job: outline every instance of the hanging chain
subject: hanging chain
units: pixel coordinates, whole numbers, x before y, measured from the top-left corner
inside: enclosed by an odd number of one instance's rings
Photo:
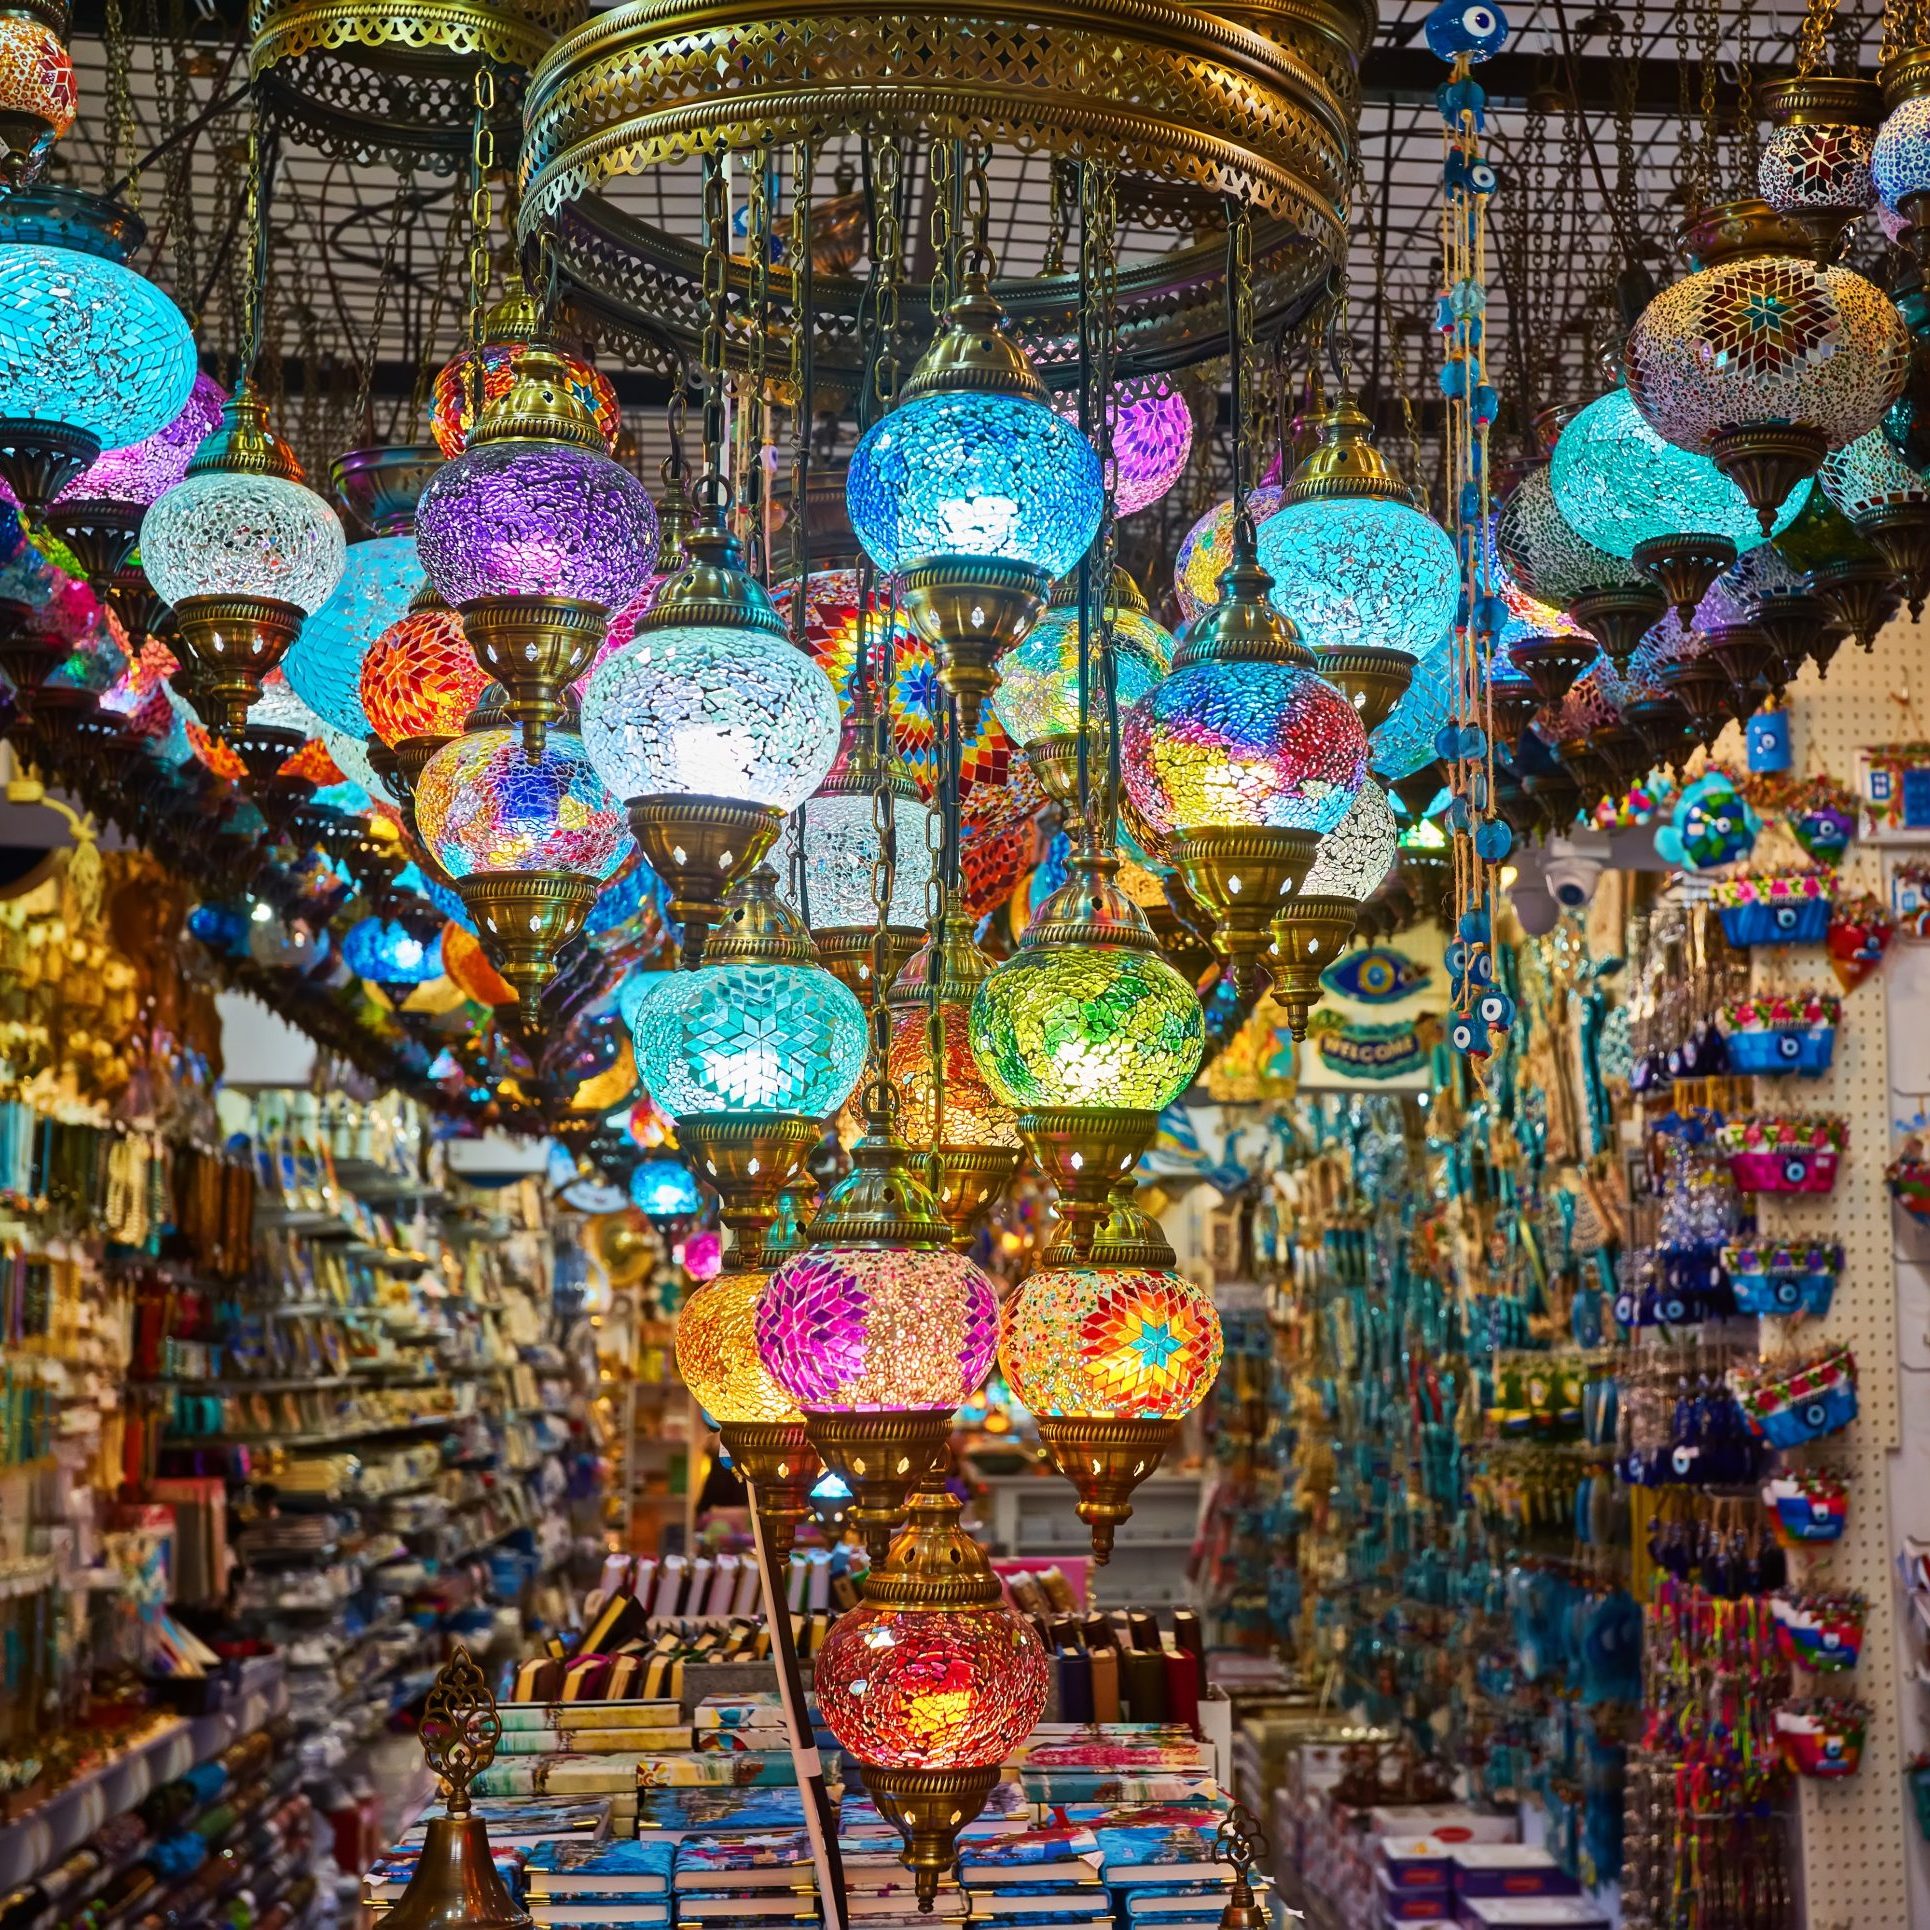
[[[989,190],[987,174],[988,144],[975,132],[968,143],[964,189],[964,216],[970,235],[965,266],[984,275],[988,281],[997,275],[997,258],[989,240]]]
[[[1677,133],[1672,180],[1685,216],[1698,210],[1697,158],[1699,153],[1694,121],[1694,95],[1690,51],[1689,0],[1676,0],[1672,16],[1676,54],[1676,101]]]
[[[900,374],[899,349],[902,270],[902,236],[900,194],[903,158],[895,141],[888,141],[878,155],[875,173],[876,229],[874,248],[878,286],[876,321],[878,352],[872,378],[872,392],[881,414],[895,405]]]
[[[702,510],[721,519],[731,503],[727,464],[727,389],[725,377],[725,345],[728,314],[729,234],[728,190],[724,175],[726,149],[705,157],[703,183],[704,252],[701,271],[701,290],[704,309],[700,340],[700,387],[703,399],[702,440],[704,469],[696,488]]]
[[[1753,43],[1755,0],[1740,0],[1737,17],[1737,46],[1736,59],[1737,111],[1734,162],[1734,191],[1738,197],[1755,194],[1760,150],[1760,136],[1754,100]]]
[[[134,116],[131,99],[132,42],[126,27],[121,0],[105,0],[104,27],[107,84],[104,111],[106,140],[107,182],[112,183],[131,175],[122,194],[129,208],[140,209],[140,176],[128,166],[136,153]]]
[[[793,203],[787,259],[792,291],[792,321],[789,346],[789,386],[792,410],[790,519],[793,593],[789,614],[792,640],[800,651],[808,647],[808,594],[811,564],[808,507],[808,482],[814,414],[814,374],[812,224],[816,146],[807,140],[792,149]]]
[[[1115,369],[1118,345],[1117,169],[1106,162],[1088,161],[1082,177],[1081,257],[1085,283],[1082,317],[1090,376],[1090,435],[1100,459],[1103,490],[1102,518],[1095,548],[1097,634],[1095,638],[1104,718],[1107,776],[1100,810],[1093,809],[1088,773],[1082,807],[1087,848],[1097,851],[1112,848],[1119,787],[1119,730],[1114,629],[1118,605],[1116,585],[1118,464],[1114,445]]]
[[[163,161],[163,191],[165,228],[173,255],[176,291],[184,307],[195,299],[202,285],[198,222],[193,193],[194,143],[183,142],[169,152]],[[168,100],[172,125],[185,126],[195,113],[194,89],[189,71],[185,0],[170,0],[166,43],[171,71],[163,76],[163,38],[157,29],[152,40],[155,100]],[[199,315],[188,316],[191,326],[198,326]]]
[[[482,363],[485,305],[490,275],[490,241],[494,215],[491,182],[495,166],[495,141],[491,119],[496,97],[493,71],[486,62],[479,62],[473,78],[472,99],[473,111],[469,221],[467,333],[470,351],[464,365],[465,411],[472,428],[481,415],[485,383]]]
[[[1717,112],[1717,89],[1721,28],[1719,0],[1696,0],[1697,47],[1700,66],[1700,132],[1695,174],[1696,197],[1690,212],[1699,213],[1709,205],[1719,178],[1719,128]]]
[[[954,182],[955,141],[945,134],[933,134],[927,152],[929,234],[933,260],[929,289],[930,310],[935,323],[948,311],[952,298],[951,276],[954,239],[952,217]]]
[[[743,503],[750,571],[761,582],[768,582],[767,462],[775,453],[770,431],[769,348],[772,319],[770,276],[772,221],[769,187],[774,158],[767,148],[754,157],[746,214],[748,258],[747,302],[751,321],[747,356],[748,364]]]
[[[1253,329],[1251,238],[1251,210],[1243,195],[1228,205],[1227,256],[1227,295],[1232,423],[1233,493],[1236,522],[1244,522],[1247,516],[1247,498],[1251,485],[1252,370],[1250,349]]]
[[[255,375],[264,339],[270,241],[268,229],[268,179],[272,163],[269,139],[264,133],[262,115],[258,109],[250,115],[244,203],[244,229],[250,244],[249,268],[244,286],[240,368],[244,379]]]
[[[1815,75],[1824,60],[1826,42],[1838,12],[1837,0],[1808,0],[1803,19],[1798,28],[1795,47],[1795,72],[1800,79]]]
[[[363,353],[360,358],[352,419],[365,443],[374,443],[373,379],[387,313],[399,243],[404,225],[403,215],[416,196],[413,171],[405,173],[392,205],[391,218],[376,282],[371,319]]]
[[[1065,274],[1064,250],[1070,229],[1077,184],[1076,163],[1056,161],[1052,164],[1049,180],[1048,226],[1040,272],[1042,277],[1056,277]]]
[[[431,299],[417,350],[415,374],[411,393],[408,435],[419,436],[427,420],[430,404],[430,393],[438,365],[437,346],[463,236],[465,209],[460,196],[452,196],[448,223],[436,261]]]
[[[1616,163],[1614,190],[1616,239],[1625,271],[1638,270],[1637,170],[1633,126],[1639,65],[1643,41],[1641,10],[1637,8],[1633,22],[1633,55],[1626,57],[1620,15],[1612,16],[1608,37]]]

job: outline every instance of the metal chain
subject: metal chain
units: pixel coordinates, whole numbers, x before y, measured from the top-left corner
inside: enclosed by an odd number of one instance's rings
[[[202,285],[198,222],[193,194],[194,144],[186,141],[170,151],[163,162],[164,222],[174,260],[176,290],[184,306],[193,301]],[[168,99],[172,125],[185,126],[195,113],[192,78],[189,72],[185,0],[169,0],[167,43],[172,71],[163,87],[163,40],[157,28],[152,44],[156,100]],[[191,325],[198,325],[199,316],[189,316]]]
[[[792,149],[793,205],[788,240],[787,265],[791,279],[792,313],[789,347],[789,386],[792,414],[790,518],[794,586],[789,618],[793,643],[801,650],[807,648],[810,553],[808,510],[808,477],[814,414],[813,273],[811,219],[816,159],[816,144],[807,140]]]
[[[1795,48],[1795,73],[1800,78],[1807,78],[1815,74],[1823,61],[1827,39],[1838,12],[1837,0],[1807,0],[1804,16],[1797,33]]]
[[[704,311],[700,340],[700,386],[703,398],[702,433],[704,471],[696,488],[702,509],[720,514],[728,508],[730,496],[726,467],[727,431],[727,391],[725,377],[725,344],[728,315],[728,194],[724,174],[726,151],[721,150],[705,158],[703,184],[704,252],[700,277]]]
[[[877,284],[876,329],[878,348],[872,379],[872,392],[881,414],[895,405],[899,380],[900,301],[902,277],[902,235],[901,208],[902,156],[895,141],[888,141],[879,153],[875,172],[876,220],[873,254]]]
[[[1227,293],[1234,417],[1233,426],[1234,495],[1237,516],[1246,516],[1246,496],[1252,485],[1251,460],[1253,307],[1250,207],[1243,196],[1229,206]]]
[[[1755,0],[1740,0],[1737,18],[1736,77],[1737,89],[1736,139],[1734,157],[1734,191],[1739,197],[1755,194],[1760,148],[1760,136],[1754,99],[1753,50],[1754,11]]]
[[[1117,169],[1109,163],[1088,160],[1082,174],[1081,257],[1084,283],[1082,317],[1090,382],[1089,432],[1102,465],[1103,505],[1094,566],[1097,576],[1097,656],[1106,730],[1107,780],[1101,809],[1095,812],[1090,794],[1090,774],[1085,772],[1081,800],[1087,848],[1097,851],[1112,848],[1119,787],[1119,730],[1115,644],[1118,468],[1113,439],[1115,368],[1118,348]]]
[[[250,241],[249,267],[244,285],[240,368],[244,375],[254,375],[260,358],[266,326],[265,314],[270,246],[267,215],[267,177],[270,161],[259,108],[250,115],[243,216],[244,230]]]
[[[1674,187],[1685,214],[1693,214],[1699,206],[1696,168],[1699,150],[1694,123],[1694,99],[1690,53],[1690,0],[1675,0],[1673,20],[1677,67],[1677,138],[1674,165]]]
[[[1048,226],[1040,272],[1042,277],[1056,277],[1065,274],[1064,252],[1071,225],[1071,217],[1077,190],[1077,171],[1075,162],[1056,161],[1052,164],[1049,180]]]
[[[373,443],[376,438],[373,408],[373,379],[386,317],[405,210],[413,201],[415,192],[413,169],[405,173],[392,205],[391,218],[376,282],[371,319],[364,349],[359,363],[352,419],[365,443]]]
[[[479,61],[472,81],[472,131],[467,330],[470,353],[465,362],[464,376],[466,415],[473,426],[483,409],[484,377],[481,352],[483,346],[485,306],[490,274],[490,239],[494,215],[491,180],[495,165],[495,141],[490,117],[495,104],[495,79],[489,63]]]
[[[933,262],[929,288],[930,310],[935,322],[947,312],[952,301],[951,272],[955,240],[952,223],[952,203],[955,184],[953,174],[956,141],[947,134],[933,134],[927,150],[928,202],[928,223]]]
[[[1709,205],[1719,178],[1719,125],[1717,113],[1717,84],[1719,65],[1721,26],[1718,0],[1696,0],[1698,56],[1700,65],[1700,134],[1696,164],[1697,193],[1691,212],[1698,213]]]
[[[997,259],[989,238],[989,190],[986,165],[988,148],[983,138],[975,132],[968,143],[964,189],[964,216],[971,236],[965,259],[967,267],[981,273],[990,281],[997,273]]]
[[[746,209],[749,319],[747,401],[744,438],[746,455],[742,496],[750,571],[761,582],[768,582],[768,499],[765,485],[767,456],[775,454],[770,431],[769,348],[772,320],[770,273],[772,218],[769,188],[774,155],[766,148],[754,157]]]
[[[106,142],[107,182],[114,183],[130,172],[128,164],[136,153],[131,95],[132,41],[126,27],[121,0],[105,0],[104,21],[106,92],[104,111]],[[127,204],[138,211],[140,204],[140,183],[136,173],[123,191]]]
[[[444,310],[454,278],[455,262],[462,243],[465,209],[461,197],[452,195],[449,218],[436,264],[429,310],[418,347],[415,376],[410,399],[409,435],[418,435],[426,421],[430,402],[430,392],[438,364],[437,349]]]

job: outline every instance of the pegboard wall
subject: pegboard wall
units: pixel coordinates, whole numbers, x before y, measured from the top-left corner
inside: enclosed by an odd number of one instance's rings
[[[1798,1678],[1798,1693],[1853,1694],[1872,1710],[1860,1774],[1837,1782],[1799,1781],[1796,1799],[1805,1930],[1930,1930],[1930,1859],[1915,1824],[1902,1764],[1925,1740],[1914,1648],[1892,1562],[1904,1532],[1930,1534],[1930,1270],[1920,1268],[1906,1282],[1885,1170],[1894,1150],[1893,1121],[1930,1106],[1930,1092],[1898,1102],[1899,1052],[1911,1053],[1930,1089],[1930,945],[1894,946],[1883,968],[1845,996],[1832,1067],[1819,1081],[1756,1081],[1757,1106],[1839,1114],[1848,1122],[1847,1156],[1828,1196],[1760,1196],[1760,1224],[1771,1236],[1840,1240],[1846,1260],[1825,1320],[1762,1322],[1762,1354],[1801,1361],[1841,1343],[1852,1347],[1858,1368],[1859,1415],[1848,1430],[1795,1452],[1790,1461],[1843,1473],[1851,1484],[1847,1533],[1821,1553],[1791,1555],[1792,1580],[1863,1592],[1869,1607],[1861,1663],[1853,1677]],[[1917,685],[1930,697],[1930,628],[1903,620],[1882,633],[1873,655],[1845,646],[1823,680],[1809,667],[1791,693],[1792,746],[1797,773],[1824,771],[1853,786],[1863,745],[1930,735],[1930,704],[1919,721],[1901,700]],[[1759,948],[1751,961],[1758,989],[1836,984],[1821,947]],[[1858,838],[1842,867],[1838,893],[1887,893],[1896,851]],[[1739,769],[1742,749],[1733,736],[1718,748]]]

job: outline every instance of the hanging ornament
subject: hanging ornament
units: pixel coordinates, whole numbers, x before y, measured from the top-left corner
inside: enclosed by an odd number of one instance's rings
[[[64,0],[15,0],[0,16],[0,176],[14,191],[35,180],[51,148],[70,131],[78,108],[74,66],[65,39],[70,23],[70,9]]]
[[[1766,204],[1800,228],[1820,261],[1834,259],[1846,230],[1871,209],[1877,198],[1871,170],[1875,133],[1883,111],[1878,84],[1861,76],[1820,74],[1810,70],[1824,58],[1823,38],[1827,23],[1820,8],[1810,7],[1798,35],[1798,73],[1763,86],[1759,99],[1771,129],[1758,161],[1756,186]]]
[[[1274,923],[1274,947],[1268,958],[1274,997],[1287,1013],[1289,1029],[1296,1042],[1305,1038],[1311,1009],[1321,998],[1327,976],[1355,931],[1363,905],[1391,871],[1398,849],[1398,826],[1386,792],[1370,781],[1363,784],[1342,823],[1323,839],[1315,861],[1288,907]]]

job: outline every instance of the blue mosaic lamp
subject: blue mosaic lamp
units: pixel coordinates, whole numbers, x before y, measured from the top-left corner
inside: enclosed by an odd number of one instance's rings
[[[425,931],[413,920],[395,917],[369,916],[352,925],[342,939],[341,956],[355,976],[375,982],[384,988],[412,988],[442,976],[443,967],[439,929]]]
[[[362,741],[370,735],[370,725],[359,698],[362,661],[372,643],[407,613],[412,598],[426,579],[412,534],[368,539],[349,546],[340,582],[328,600],[305,621],[283,664],[290,683],[322,720],[338,731]]]
[[[703,1210],[703,1198],[696,1181],[685,1165],[673,1159],[653,1158],[641,1162],[631,1173],[630,1194],[632,1204],[651,1220],[672,1220],[694,1216]]]
[[[1808,492],[1799,486],[1781,506],[1766,533],[1743,491],[1706,457],[1666,441],[1642,416],[1624,386],[1584,406],[1563,428],[1552,455],[1550,474],[1556,505],[1577,534],[1611,555],[1628,559],[1653,579],[1685,622],[1692,619],[1696,605],[1715,579],[1745,552],[1785,529],[1800,510]]]
[[[126,265],[145,239],[145,225],[125,207],[69,187],[44,183],[14,189],[0,205],[0,374],[0,474],[34,523],[57,494],[102,452],[141,442],[167,426],[187,405],[196,373],[195,347],[187,321],[166,295]]]
[[[810,934],[777,896],[775,871],[761,863],[726,895],[724,920],[711,938],[703,964],[694,970],[636,974],[619,995],[619,1008],[632,1028],[638,1076],[655,1104],[677,1121],[679,1143],[722,1198],[724,1219],[736,1235],[740,1265],[760,1249],[783,1192],[820,1136],[823,1120],[846,1102],[864,1069],[868,1039],[866,1015],[855,994],[820,964]]]
[[[1259,527],[1259,563],[1274,578],[1273,602],[1315,652],[1321,674],[1347,692],[1370,730],[1397,704],[1415,662],[1453,623],[1463,572],[1447,532],[1415,505],[1408,489],[1372,442],[1370,423],[1353,402],[1343,400],[1321,420],[1321,441],[1287,481],[1281,509]]]
[[[1871,150],[1870,175],[1880,205],[1899,224],[1911,248],[1917,246],[1915,232],[1930,222],[1930,49],[1914,48],[1885,65],[1882,75],[1885,114]]]
[[[880,570],[902,574],[907,611],[934,648],[941,681],[958,702],[961,730],[967,739],[977,734],[980,706],[998,686],[995,657],[1021,641],[1040,617],[1050,583],[1075,568],[1097,531],[1105,503],[1099,459],[1078,427],[1054,412],[1043,384],[978,270],[965,277],[964,291],[906,385],[900,405],[869,430],[853,453],[847,475],[847,505],[858,540]]]
[[[1879,428],[1825,457],[1817,479],[1828,501],[1852,522],[1903,580],[1914,618],[1921,615],[1930,582],[1930,487],[1898,451]]]

